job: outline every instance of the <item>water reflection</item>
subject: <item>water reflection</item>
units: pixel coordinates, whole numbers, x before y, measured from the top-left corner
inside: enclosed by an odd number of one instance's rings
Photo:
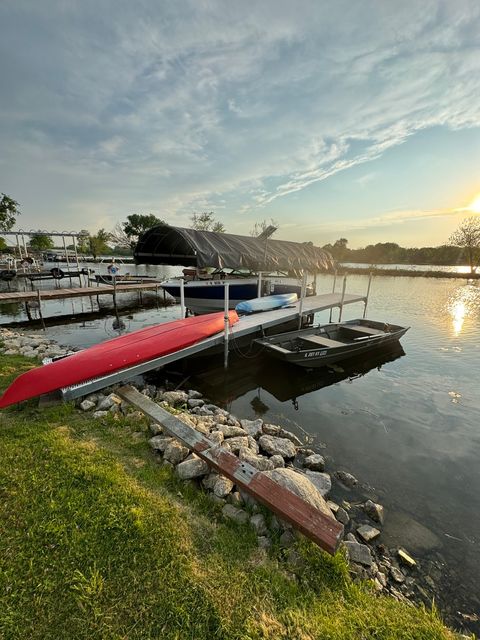
[[[228,404],[252,390],[257,390],[257,395],[250,402],[256,414],[263,415],[269,410],[268,399],[261,396],[262,389],[281,402],[292,401],[295,410],[299,410],[299,398],[326,387],[337,384],[345,380],[349,383],[366,375],[369,371],[381,369],[383,365],[402,357],[405,353],[400,343],[395,343],[388,347],[376,350],[368,358],[364,356],[342,361],[342,366],[336,366],[310,371],[260,355],[253,359],[246,359],[232,354],[228,370],[223,369],[223,357],[209,358],[193,358],[183,364],[192,376],[192,384],[199,389],[213,401]],[[178,363],[174,368],[178,370]]]
[[[448,313],[451,315],[454,336],[458,337],[462,330],[466,318],[472,315],[476,311],[480,310],[480,289],[475,285],[470,283],[462,287],[457,288],[452,294],[446,305]]]

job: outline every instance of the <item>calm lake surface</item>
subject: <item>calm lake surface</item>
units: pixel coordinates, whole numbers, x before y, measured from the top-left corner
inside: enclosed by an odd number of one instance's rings
[[[224,374],[217,359],[212,359],[209,372],[191,372],[186,386],[195,386],[239,417],[252,418],[259,417],[300,433],[305,432],[326,446],[327,470],[344,469],[354,474],[386,508],[387,516],[382,538],[387,547],[403,546],[428,569],[430,560],[437,562],[432,576],[441,586],[440,606],[453,624],[460,619],[457,612],[472,614],[480,612],[480,305],[480,285],[463,280],[392,277],[375,277],[372,285],[367,317],[411,327],[391,361],[378,360],[367,363],[372,369],[360,376],[361,366],[343,373],[342,369],[316,372],[310,375],[295,367],[282,367],[264,357],[232,357],[230,370]],[[47,334],[64,345],[87,346],[118,334],[112,328],[113,316],[109,314],[103,318],[47,329]],[[180,309],[175,307],[140,309],[132,313],[121,313],[127,331],[178,317]],[[366,292],[368,277],[357,275],[348,277],[347,292],[362,293]],[[0,308],[0,323],[22,318],[22,310],[8,310],[5,306]],[[55,302],[57,313],[78,312],[81,302]],[[343,319],[362,317],[363,304],[344,307]],[[320,293],[331,291],[333,278],[323,275],[318,279]],[[317,315],[316,321],[328,322],[328,312]],[[478,624],[467,623],[469,628],[478,630]]]

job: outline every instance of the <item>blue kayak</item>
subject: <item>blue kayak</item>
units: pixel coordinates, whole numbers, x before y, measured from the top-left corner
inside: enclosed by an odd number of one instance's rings
[[[296,303],[298,301],[298,297],[296,293],[289,293],[287,294],[280,294],[261,297],[243,301],[236,305],[235,309],[238,314],[248,314],[277,309]]]

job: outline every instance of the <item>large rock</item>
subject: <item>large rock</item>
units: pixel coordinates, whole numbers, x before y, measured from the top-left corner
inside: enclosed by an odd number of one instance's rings
[[[162,399],[168,403],[169,405],[174,406],[182,405],[186,404],[189,398],[187,393],[183,391],[168,391],[163,394]]]
[[[279,468],[271,471],[266,471],[265,475],[284,487],[297,495],[329,517],[334,519],[333,515],[325,500],[320,493],[308,478],[304,475],[289,468]]]
[[[369,525],[362,525],[357,528],[357,534],[367,543],[373,540],[379,536],[381,532],[376,528]]]
[[[273,468],[281,468],[285,467],[285,462],[282,456],[280,455],[272,455],[270,459],[271,463],[273,464]]]
[[[259,445],[261,449],[270,455],[280,455],[284,458],[294,458],[296,451],[295,445],[288,439],[267,435],[262,435],[259,439]]]
[[[267,456],[257,455],[250,450],[250,449],[242,446],[239,450],[239,456],[240,460],[247,462],[257,469],[261,471],[273,470],[275,468],[273,463]]]
[[[164,453],[164,459],[176,465],[183,461],[189,454],[189,450],[185,447],[180,444],[176,441],[172,441],[166,446]]]
[[[301,447],[303,443],[302,442],[295,434],[282,428],[281,428],[278,434],[280,437],[288,439],[297,447]]]
[[[193,459],[186,460],[178,464],[176,468],[176,472],[180,478],[185,480],[190,479],[197,478],[205,475],[209,473],[209,467],[207,463],[199,458],[191,458]]]
[[[304,461],[304,465],[305,467],[314,471],[323,472],[325,468],[325,461],[324,457],[319,454],[312,454],[314,455],[307,456]]]
[[[208,433],[208,439],[213,443],[219,445],[224,441],[224,434],[220,431],[214,431],[210,433]]]
[[[214,495],[220,498],[224,498],[232,491],[234,484],[231,480],[225,477],[220,475],[217,479],[214,485],[213,490]]]
[[[373,520],[383,525],[384,521],[384,507],[381,505],[370,500],[367,500],[363,507],[366,514]]]
[[[257,439],[262,433],[262,429],[263,421],[260,419],[254,420],[250,420],[244,419],[239,422],[247,434]]]
[[[173,440],[171,437],[162,435],[152,437],[149,441],[149,446],[156,451],[163,453],[169,444],[173,442]]]
[[[249,518],[248,514],[244,510],[237,508],[230,504],[227,504],[223,507],[222,512],[225,517],[234,521],[240,524],[247,523]]]
[[[216,427],[218,431],[222,432],[225,438],[228,438],[242,436],[248,436],[247,432],[242,428],[238,426],[234,426],[226,424],[217,424]]]
[[[278,426],[270,424],[263,424],[262,430],[264,434],[272,436],[278,436],[280,432],[281,428]]]
[[[188,407],[191,409],[203,406],[204,405],[204,401],[202,399],[198,399],[190,398],[187,402]]]
[[[326,473],[316,472],[307,469],[306,474],[308,478],[315,486],[320,493],[324,498],[328,495],[331,490],[332,484],[330,476]]]
[[[347,487],[352,487],[358,484],[358,480],[351,474],[345,471],[341,470],[335,473],[335,475],[338,479],[343,484]]]
[[[217,481],[220,476],[217,472],[210,472],[207,476],[202,479],[202,483],[203,487],[207,490],[213,491],[215,485]]]
[[[258,536],[265,536],[268,534],[268,530],[265,519],[264,515],[260,513],[250,516],[250,522],[254,528]]]
[[[94,409],[96,405],[95,404],[95,403],[89,400],[83,400],[80,404],[80,409],[81,407],[82,411],[89,411]]]
[[[118,396],[112,393],[100,401],[97,407],[97,411],[105,411],[109,410],[112,406],[116,405],[120,405],[122,401]]]
[[[365,566],[371,566],[373,561],[370,550],[366,545],[357,542],[345,541],[344,544],[347,550],[350,561],[361,564]]]
[[[241,436],[237,437],[228,438],[224,443],[229,445],[230,449],[233,453],[238,453],[241,447],[248,448],[249,444],[248,437],[246,436]]]

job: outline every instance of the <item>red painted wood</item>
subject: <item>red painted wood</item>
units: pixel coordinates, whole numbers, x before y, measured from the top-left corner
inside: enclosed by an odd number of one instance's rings
[[[195,453],[222,474],[229,478],[241,489],[249,494],[283,519],[288,521],[296,528],[330,554],[335,553],[342,538],[343,530],[343,525],[333,518],[326,515],[298,496],[271,479],[263,473],[244,463],[231,453],[218,447],[207,449],[206,440],[193,446]],[[243,475],[241,468],[247,468],[249,472]]]
[[[224,326],[224,312],[177,320],[143,329],[106,341],[60,360],[31,370],[21,375],[13,382],[0,399],[0,408],[46,393],[120,370],[182,349],[223,330]],[[235,311],[230,311],[229,316],[231,326],[239,320]]]

